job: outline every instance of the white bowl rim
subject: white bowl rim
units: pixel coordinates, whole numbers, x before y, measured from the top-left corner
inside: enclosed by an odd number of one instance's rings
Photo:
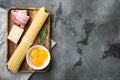
[[[41,45],[35,45],[30,48],[28,50],[26,54],[26,61],[29,66],[35,70],[41,70],[47,67],[50,62],[50,57],[51,59],[50,54],[50,53],[47,48]],[[37,67],[35,66],[31,63],[29,54],[30,52],[33,48],[37,48],[45,50],[47,52],[48,56],[47,60],[46,60],[42,66]]]

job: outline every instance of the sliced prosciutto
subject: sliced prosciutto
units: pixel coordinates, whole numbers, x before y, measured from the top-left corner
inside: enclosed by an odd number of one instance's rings
[[[30,17],[27,15],[27,10],[11,10],[11,17],[12,21],[19,25],[21,28],[24,28]]]

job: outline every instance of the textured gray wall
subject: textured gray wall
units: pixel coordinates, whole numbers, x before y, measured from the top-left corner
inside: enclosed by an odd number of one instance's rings
[[[14,0],[8,1],[10,0],[3,0],[5,1],[0,1],[0,6],[6,9],[8,9],[11,7],[41,7],[43,6],[47,8],[51,11],[51,20],[52,18],[51,25],[51,30],[52,28],[51,36],[57,43],[56,47],[51,51],[52,58],[51,65],[49,72],[43,73],[34,73],[29,80],[81,80],[120,80],[120,28],[120,0]]]

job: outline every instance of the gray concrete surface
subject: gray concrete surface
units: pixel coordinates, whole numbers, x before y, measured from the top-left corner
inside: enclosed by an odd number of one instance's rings
[[[51,32],[51,36],[57,43],[56,47],[51,51],[52,59],[51,63],[51,67],[49,71],[45,73],[35,73],[31,76],[29,80],[81,80],[120,80],[120,28],[120,0],[10,0],[12,1],[6,0],[2,1],[0,0],[0,7],[2,7],[8,10],[11,7],[41,7],[43,6],[49,9],[51,13],[51,18],[52,22],[51,27],[52,31]]]

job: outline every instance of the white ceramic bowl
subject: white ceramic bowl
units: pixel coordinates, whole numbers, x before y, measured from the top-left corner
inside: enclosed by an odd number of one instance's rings
[[[26,56],[26,60],[28,65],[35,70],[41,70],[47,67],[50,62],[50,57],[51,59],[50,54],[50,53],[47,48],[41,45],[34,45],[36,46],[32,46],[27,52]],[[45,50],[47,52],[48,56],[47,60],[46,60],[42,66],[37,67],[32,64],[30,59],[30,55],[29,55],[31,50],[34,48],[37,48]]]

